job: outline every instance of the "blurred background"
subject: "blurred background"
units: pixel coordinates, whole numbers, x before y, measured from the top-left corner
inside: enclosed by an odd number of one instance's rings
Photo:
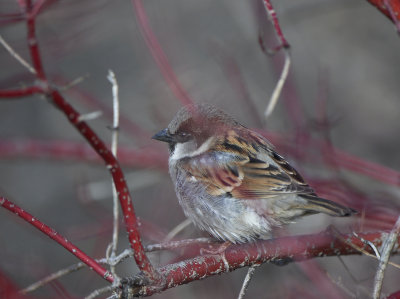
[[[262,50],[259,39],[267,49],[279,45],[260,1],[223,0],[215,1],[204,0],[136,1],[134,7],[130,1],[50,1],[37,18],[37,34],[45,70],[51,80],[60,87],[65,98],[82,113],[102,111],[103,115],[89,123],[105,142],[110,143],[112,97],[111,86],[106,77],[109,69],[114,71],[119,84],[121,112],[120,157],[131,191],[137,215],[141,218],[144,244],[160,242],[167,233],[185,219],[177,200],[167,172],[167,147],[150,139],[153,134],[165,127],[182,104],[168,82],[174,75],[163,76],[142,35],[143,25],[152,30],[167,58],[182,88],[193,101],[212,103],[232,114],[247,127],[256,128],[267,134],[280,152],[318,189],[323,183],[344,191],[340,201],[372,215],[383,208],[398,216],[399,209],[399,182],[390,184],[326,163],[324,148],[308,140],[325,141],[338,149],[362,159],[399,171],[400,93],[400,42],[393,24],[367,1],[323,0],[282,0],[273,2],[284,34],[291,46],[292,64],[288,81],[274,113],[265,122],[263,114],[283,65],[283,53],[268,57]],[[112,223],[111,181],[106,168],[85,145],[85,141],[58,110],[45,98],[36,96],[17,100],[0,100],[0,195],[5,196],[67,237],[92,257],[102,258],[111,239]],[[342,298],[368,298],[372,288],[377,262],[367,257],[326,258],[279,267],[267,263],[258,269],[245,298],[318,298],[327,296],[314,278],[322,274]],[[21,289],[51,273],[77,262],[76,258],[48,238],[4,209],[0,209],[0,271]],[[239,292],[246,270],[241,270],[175,288],[153,297],[161,298],[235,298]],[[33,293],[31,298],[81,298],[105,284],[101,278],[86,269],[67,276]],[[365,219],[335,219],[317,215],[303,219],[276,235],[305,234],[324,230],[330,223],[342,231],[390,229],[392,223],[370,223]],[[25,23],[11,15],[20,11],[15,1],[1,0],[0,5],[0,34],[22,56],[29,61]],[[35,78],[1,47],[0,52],[0,90],[32,84]],[[178,260],[182,251],[154,253],[148,255],[157,266]],[[384,283],[384,294],[396,291],[399,271],[389,266]],[[121,276],[138,272],[133,260],[129,260],[117,267]],[[205,236],[191,226],[176,238]],[[119,251],[129,247],[122,227]],[[68,85],[80,77],[79,84]]]

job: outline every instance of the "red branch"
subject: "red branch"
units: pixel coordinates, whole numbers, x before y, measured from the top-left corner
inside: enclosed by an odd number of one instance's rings
[[[94,153],[90,147],[83,143],[61,140],[43,140],[25,139],[23,140],[4,140],[0,141],[0,159],[20,157],[37,158],[46,158],[62,160],[70,159],[77,160],[83,160],[87,162],[100,162],[99,157]],[[324,150],[330,148],[329,152],[325,154],[327,163],[380,181],[388,185],[400,186],[400,172],[388,167],[373,162],[367,161],[344,151],[333,147],[329,148],[325,141],[317,140],[310,140],[311,144],[308,146],[318,147]],[[124,147],[119,147],[118,152],[119,160],[122,165],[132,167],[153,167],[165,169],[167,156],[165,151],[160,152],[158,149],[148,148],[139,150],[134,148]],[[292,142],[290,138],[285,138],[277,134],[262,130],[257,131],[266,137],[284,153],[294,153],[297,145]],[[310,157],[315,161],[314,156]]]
[[[103,162],[101,158],[96,154],[90,146],[85,143],[62,140],[47,140],[25,139],[21,140],[14,139],[10,140],[0,140],[0,159],[23,158],[29,158],[34,159],[39,158],[54,159],[58,161],[70,161],[91,162],[96,163]],[[167,170],[167,166],[166,162],[168,158],[166,151],[158,151],[151,148],[142,148],[140,149],[120,146],[118,149],[118,161],[124,166],[140,168],[157,168]]]
[[[138,267],[153,279],[158,280],[158,275],[145,254],[143,246],[140,239],[137,220],[134,210],[132,200],[121,168],[118,162],[106,145],[86,123],[79,120],[80,114],[67,102],[64,99],[57,90],[51,90],[49,97],[53,102],[65,115],[68,119],[85,138],[92,147],[105,162],[114,182],[124,217],[125,225],[130,243],[132,249],[134,253],[134,257]]]
[[[156,269],[152,266],[145,253],[140,238],[137,220],[124,175],[117,160],[108,149],[106,145],[88,125],[81,120],[81,116],[48,81],[43,66],[35,30],[36,17],[45,3],[50,1],[42,0],[34,1],[28,0],[18,2],[26,10],[27,38],[31,59],[38,81],[34,86],[13,90],[0,90],[0,98],[17,98],[39,93],[47,96],[65,115],[71,124],[77,129],[106,164],[110,172],[117,190],[131,247],[133,251],[135,260],[140,270],[154,282],[159,279],[160,272],[166,279],[161,288],[153,286],[142,288],[143,295],[147,296],[159,291],[214,275],[234,270],[241,267],[282,259],[290,259],[294,261],[300,261],[319,256],[332,256],[337,255],[360,254],[359,250],[349,245],[350,243],[369,251],[361,240],[351,235],[344,235],[342,239],[327,233],[262,241],[256,243],[241,245],[232,245],[221,255],[205,255]],[[185,90],[181,86],[152,30],[140,0],[132,0],[135,11],[142,33],[149,48],[167,83],[178,99],[184,104],[188,104],[192,102]],[[22,218],[60,244],[92,268],[97,273],[110,282],[114,281],[113,277],[101,266],[58,233],[3,197],[0,197],[0,205]],[[400,181],[398,172],[367,162],[339,151],[332,151],[333,155],[332,161],[337,164],[341,162],[341,166],[370,176],[398,186]],[[400,2],[395,0],[367,0],[398,24],[400,19]],[[289,47],[280,27],[276,14],[269,0],[263,0],[265,8],[268,12],[282,47]],[[375,233],[363,234],[359,236],[380,246],[384,237],[383,233]]]
[[[17,140],[4,140],[0,142],[0,159],[19,157],[42,158],[49,158],[62,160],[69,159],[92,161],[98,161],[98,158],[87,145],[76,142],[67,141]],[[400,172],[388,167],[362,159],[334,147],[328,156],[327,162],[334,164],[342,168],[380,181],[389,185],[400,186]],[[157,150],[149,149],[141,150],[125,147],[120,147],[118,151],[119,160],[123,165],[131,167],[150,167],[165,168],[166,155],[165,151],[161,153]],[[258,131],[284,152],[291,153],[295,150],[291,141],[276,134],[265,131]],[[325,142],[318,140],[312,140],[312,145],[324,148]]]
[[[73,86],[65,91],[65,94],[73,97],[79,99],[81,103],[94,110],[98,110],[102,111],[104,116],[108,119],[112,120],[113,112],[109,105],[105,104],[97,98],[77,86]],[[139,140],[144,141],[144,140],[148,141],[150,136],[154,133],[148,131],[144,128],[135,123],[130,116],[120,115],[120,127],[124,132],[130,134],[137,142],[139,138]],[[58,75],[53,81],[60,85],[67,85],[69,82],[63,77]]]
[[[290,46],[283,34],[283,33],[279,24],[278,18],[277,17],[276,12],[273,7],[270,0],[263,0],[265,8],[267,11],[271,21],[273,25],[277,36],[280,41],[281,44],[279,48],[281,47],[285,48],[289,48]]]
[[[37,86],[30,86],[32,87],[28,87],[14,90],[0,90],[0,97],[5,98],[18,98],[26,96],[30,96],[35,94],[40,93],[43,91],[42,88],[41,88]]]
[[[109,282],[113,282],[114,280],[113,276],[105,269],[93,259],[87,255],[76,246],[69,241],[64,237],[48,226],[39,220],[34,217],[29,213],[25,211],[15,204],[3,197],[0,197],[0,205],[9,211],[13,213],[26,221],[58,243],[90,267],[94,271]]]
[[[183,105],[188,105],[193,103],[187,93],[181,85],[172,68],[169,62],[167,57],[153,32],[148,19],[145,11],[142,4],[141,0],[131,0],[134,7],[134,12],[137,18],[140,29],[147,46],[149,49],[163,76],[174,95],[180,100]]]
[[[368,2],[374,6],[379,10],[393,22],[396,26],[398,31],[400,31],[400,1],[398,0],[367,0]]]
[[[165,283],[161,288],[149,286],[143,287],[140,291],[140,295],[147,296],[173,287],[219,274],[232,271],[236,269],[252,265],[279,260],[290,261],[302,261],[317,257],[361,254],[357,248],[361,248],[364,250],[373,254],[372,248],[364,244],[363,240],[369,241],[379,248],[386,237],[386,233],[359,233],[357,238],[353,234],[335,235],[329,232],[324,232],[318,234],[287,237],[277,239],[260,241],[254,243],[239,245],[232,245],[227,248],[224,253],[215,255],[208,255],[197,257],[173,264],[168,265],[160,268],[159,272],[164,275],[166,279]],[[129,285],[135,282],[135,278],[125,278],[123,284]],[[396,242],[400,246],[400,236]]]
[[[399,299],[400,297],[400,290],[397,291],[393,293],[387,297],[385,298],[388,299]]]
[[[134,258],[140,270],[153,281],[158,281],[160,276],[151,264],[144,251],[139,232],[137,219],[135,214],[131,197],[122,171],[118,162],[114,156],[108,149],[106,145],[88,125],[80,119],[81,115],[69,104],[57,90],[50,86],[44,71],[35,30],[36,15],[46,1],[37,1],[33,6],[31,0],[27,0],[18,4],[26,9],[26,19],[28,35],[28,45],[31,58],[36,74],[38,81],[37,91],[47,96],[65,115],[69,121],[81,134],[107,165],[107,168],[110,172],[117,191],[118,197],[124,217],[125,225],[131,247],[134,253]],[[17,93],[8,93],[9,96],[16,97]],[[7,92],[3,92],[3,97],[7,96]],[[20,96],[26,95],[26,93],[21,93]]]
[[[42,1],[36,1],[34,7],[31,7],[32,5],[31,1],[26,1],[27,29],[27,35],[29,51],[33,65],[34,69],[35,69],[37,78],[42,81],[47,83],[42,62],[41,59],[38,42],[35,34],[36,30],[36,16],[35,12],[37,12],[42,5]]]

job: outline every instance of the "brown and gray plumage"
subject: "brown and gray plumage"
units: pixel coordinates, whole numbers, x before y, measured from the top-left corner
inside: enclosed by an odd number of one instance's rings
[[[170,150],[169,169],[179,201],[187,217],[196,225],[221,240],[239,243],[270,238],[272,228],[292,221],[298,217],[309,214],[322,213],[334,216],[349,216],[357,211],[331,201],[318,197],[313,190],[287,161],[275,151],[273,146],[262,136],[238,123],[231,116],[212,106],[206,105],[197,105],[182,108],[167,127],[152,138],[169,143]]]

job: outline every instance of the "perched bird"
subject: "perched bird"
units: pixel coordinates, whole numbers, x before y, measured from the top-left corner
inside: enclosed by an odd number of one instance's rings
[[[270,239],[272,228],[288,223],[301,216],[320,212],[334,216],[350,216],[357,211],[326,199],[318,197],[313,190],[287,161],[275,151],[273,145],[262,136],[238,123],[234,118],[213,106],[202,104],[182,108],[167,127],[151,138],[169,143],[169,171],[180,203],[186,216],[199,228],[208,232],[216,238],[233,243],[242,243],[260,239]]]

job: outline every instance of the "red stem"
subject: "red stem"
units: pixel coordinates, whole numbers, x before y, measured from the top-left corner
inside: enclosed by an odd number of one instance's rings
[[[391,19],[395,25],[398,33],[400,33],[400,18],[399,14],[400,8],[400,1],[398,0],[384,0],[385,5],[387,9],[389,12]]]
[[[400,290],[397,291],[393,293],[387,297],[385,298],[388,299],[400,299]]]
[[[34,95],[34,94],[41,93],[43,92],[42,88],[41,88],[37,86],[30,86],[32,87],[28,87],[14,90],[0,90],[0,98],[16,98]]]
[[[113,276],[105,269],[93,259],[87,255],[76,246],[69,241],[64,237],[48,226],[32,216],[32,215],[25,211],[15,204],[3,197],[0,197],[0,205],[9,211],[13,213],[26,221],[58,243],[86,264],[94,271],[109,282],[113,282],[114,280]]]
[[[18,156],[35,158],[37,157],[63,160],[64,159],[73,159],[98,162],[98,158],[87,145],[81,143],[61,140],[46,141],[25,139],[23,140],[4,140],[0,142],[0,159],[19,157]],[[400,186],[400,172],[385,166],[365,160],[339,149],[332,147],[330,152],[326,156],[330,158],[325,161],[347,170],[355,172],[394,186]],[[119,160],[123,165],[131,167],[155,167],[165,169],[166,165],[165,162],[167,158],[165,151],[161,152],[153,149],[140,150],[131,148],[120,147],[118,152]],[[265,136],[274,144],[284,152],[292,154],[295,150],[293,143],[279,135],[262,130],[260,133]],[[325,148],[325,141],[316,140],[312,140],[310,146]]]
[[[396,186],[400,186],[400,173],[397,171],[387,167],[371,162],[367,161],[356,156],[350,154],[338,149],[334,149],[332,158],[338,166],[370,177],[378,180],[382,182]]]
[[[290,46],[283,34],[277,17],[276,12],[273,7],[270,0],[263,0],[265,9],[267,10],[268,14],[273,25],[278,38],[280,40],[281,46],[281,47],[285,48],[289,48]]]
[[[398,0],[367,0],[370,4],[374,6],[379,10],[396,25],[398,26],[398,25],[400,21],[400,1]]]
[[[47,83],[47,81],[42,63],[38,44],[35,31],[36,23],[36,15],[34,12],[35,8],[31,6],[31,1],[27,1],[26,13],[27,21],[27,31],[28,45],[30,54],[34,69],[35,69],[37,78],[42,81]]]
[[[87,106],[91,109],[98,110],[102,111],[108,119],[112,119],[113,115],[112,109],[101,101],[82,89],[77,86],[74,86],[65,91],[65,95],[72,95],[80,100],[80,102]],[[151,132],[149,132],[134,122],[131,117],[127,117],[123,115],[120,115],[120,127],[127,133],[131,134],[136,140],[139,138],[144,141],[144,140],[148,141],[151,134]],[[68,83],[66,79],[61,76],[57,76],[55,82],[60,85],[64,85]]]
[[[159,276],[145,254],[138,229],[137,219],[135,214],[131,197],[123,173],[117,160],[104,143],[88,125],[84,122],[79,120],[80,115],[69,103],[65,101],[61,94],[56,90],[51,90],[49,96],[57,107],[63,112],[70,122],[85,138],[92,147],[105,162],[113,179],[118,195],[119,200],[124,217],[125,225],[131,247],[134,253],[134,258],[140,270],[144,272],[147,276],[153,280],[158,280]]]
[[[39,158],[56,159],[59,161],[68,161],[68,160],[98,163],[102,162],[101,158],[94,152],[90,146],[85,143],[61,140],[45,140],[25,139],[21,140],[0,140],[0,160],[22,157],[25,158]],[[151,168],[157,168],[167,170],[167,166],[166,162],[168,158],[166,151],[159,151],[152,148],[142,148],[140,149],[120,146],[118,149],[118,159],[121,164],[128,167]]]
[[[167,57],[157,39],[151,27],[145,11],[142,4],[141,0],[131,0],[134,7],[134,12],[138,21],[139,27],[141,31],[142,35],[145,40],[146,44],[150,51],[153,57],[169,87],[176,97],[180,100],[183,105],[188,105],[193,103],[189,96],[182,86],[174,72],[169,62]]]
[[[25,0],[27,18],[28,44],[30,54],[33,65],[36,71],[36,75],[42,85],[44,86],[41,92],[47,96],[66,116],[72,125],[85,137],[87,141],[105,162],[110,172],[117,191],[121,207],[130,244],[134,254],[134,258],[140,270],[153,281],[157,281],[160,279],[159,274],[154,268],[145,254],[138,229],[138,225],[131,198],[123,173],[117,160],[109,150],[104,143],[86,123],[80,120],[80,115],[63,97],[60,93],[49,85],[43,67],[35,30],[35,22],[36,14],[45,2],[43,1],[37,1],[33,7],[31,0]]]
[[[180,285],[237,269],[255,264],[263,263],[280,259],[299,262],[313,258],[318,257],[361,254],[359,250],[349,245],[351,244],[363,249],[368,252],[373,253],[371,248],[367,246],[358,238],[352,234],[336,235],[336,236],[331,233],[324,232],[317,234],[281,238],[240,245],[231,245],[221,254],[201,256],[162,267],[158,270],[165,276],[165,283],[161,289],[157,287],[149,287],[143,288],[141,295],[146,296]],[[382,242],[387,237],[386,233],[380,232],[378,233],[358,233],[359,237],[371,242],[377,247],[381,246]],[[400,245],[400,236],[396,242]]]

